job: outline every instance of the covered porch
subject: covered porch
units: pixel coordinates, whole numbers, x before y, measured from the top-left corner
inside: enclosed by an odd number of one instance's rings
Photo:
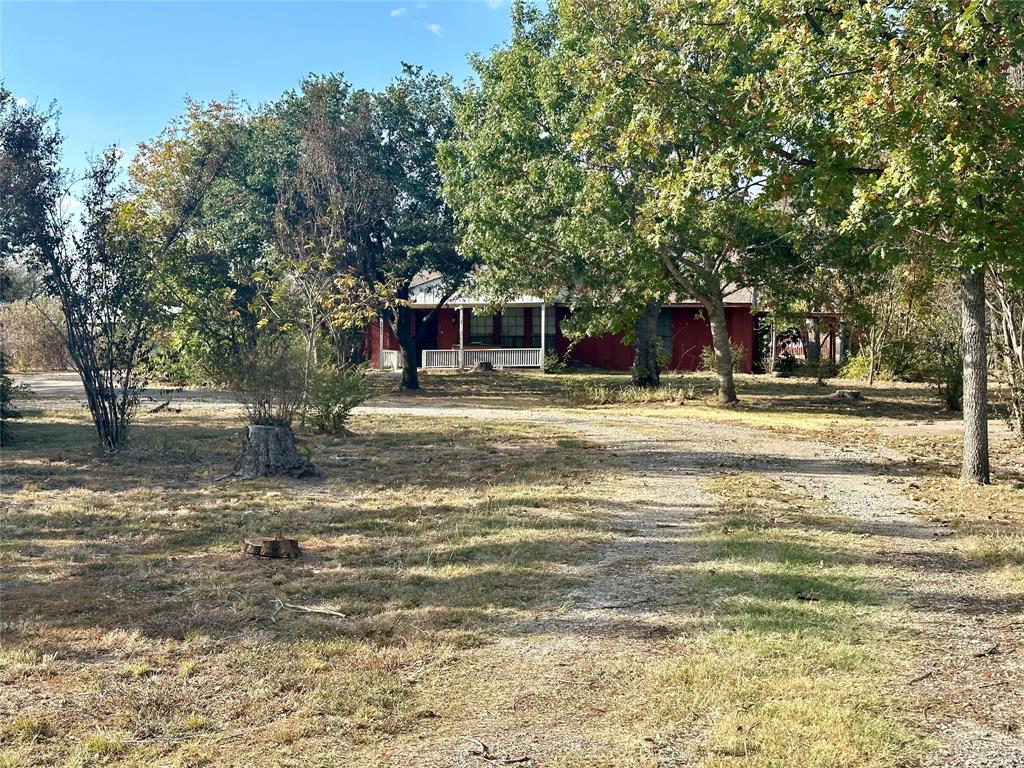
[[[421,367],[425,369],[461,369],[474,367],[478,363],[489,363],[496,368],[541,368],[550,343],[554,346],[555,314],[540,300],[531,300],[525,298],[506,305],[492,314],[484,304],[463,302],[450,307],[448,313],[439,313],[438,343],[431,348],[426,346],[421,350]],[[446,323],[451,323],[454,339],[444,332]],[[545,332],[550,324],[551,339]]]
[[[422,333],[418,351],[418,367],[428,370],[454,370],[470,368],[483,361],[499,369],[541,369],[547,352],[556,350],[557,340],[556,308],[535,297],[520,297],[495,311],[487,304],[466,299],[442,307],[432,318],[429,308],[417,303],[413,305],[413,333]],[[382,321],[376,337],[379,345],[376,356],[382,369],[397,369],[401,367],[401,354],[396,340]]]

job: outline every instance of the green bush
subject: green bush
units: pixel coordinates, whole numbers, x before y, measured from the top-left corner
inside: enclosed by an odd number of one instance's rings
[[[331,434],[343,432],[353,409],[373,396],[374,388],[366,372],[365,366],[355,366],[342,369],[326,369],[319,372],[312,381],[307,395],[304,422],[317,432]]]
[[[543,373],[550,374],[559,374],[568,371],[568,365],[556,352],[550,351],[545,356],[543,363]]]
[[[848,358],[839,371],[839,378],[850,379],[866,380],[869,376],[870,362],[868,354],[863,351]],[[882,380],[890,380],[894,379],[892,371],[886,366],[883,360],[880,370],[877,371],[875,378]]]
[[[700,355],[700,369],[709,372],[717,372],[717,362],[713,346],[709,346],[702,349]],[[732,355],[732,369],[733,373],[739,373],[746,358],[746,347],[741,343],[735,343],[730,343],[730,348]]]
[[[212,384],[210,372],[206,369],[207,357],[204,342],[194,333],[178,329],[172,330],[158,335],[153,352],[148,361],[150,376],[153,380],[172,384],[176,386],[195,386]]]
[[[0,445],[7,445],[10,440],[9,421],[20,418],[20,413],[13,407],[12,400],[14,387],[12,379],[8,376],[9,364],[9,357],[5,350],[0,350]]]

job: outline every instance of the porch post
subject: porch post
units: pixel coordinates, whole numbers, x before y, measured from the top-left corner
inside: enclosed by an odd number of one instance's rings
[[[546,303],[541,303],[540,320],[540,368],[543,370],[546,353]]]
[[[464,306],[460,305],[459,308],[459,339],[458,368],[461,369],[464,367],[463,361],[464,345]]]
[[[383,317],[379,317],[379,349],[378,366],[382,371],[385,367],[383,354],[384,348],[384,322]]]

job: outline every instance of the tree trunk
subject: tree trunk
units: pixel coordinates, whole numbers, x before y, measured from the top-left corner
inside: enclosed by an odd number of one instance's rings
[[[393,330],[400,346],[402,367],[402,374],[400,388],[406,390],[416,390],[420,388],[418,378],[418,340],[416,334],[410,329],[412,314],[409,308],[405,306],[399,306],[394,312]]]
[[[718,384],[718,402],[723,405],[730,405],[738,402],[733,372],[733,363],[724,305],[721,295],[715,295],[705,302],[705,307],[708,312],[715,355]]]
[[[647,304],[637,320],[635,346],[635,357],[632,372],[632,383],[637,386],[644,387],[656,387],[660,385],[660,365],[658,357],[659,347],[657,333],[657,322],[661,309],[659,303],[652,300]]]
[[[294,478],[323,477],[322,472],[314,465],[299,454],[295,442],[294,433],[289,426],[263,425],[249,425],[242,430],[242,453],[236,474],[243,479],[251,479],[286,475]]]
[[[399,338],[401,350],[402,366],[401,389],[410,390],[417,390],[420,388],[418,378],[417,346],[414,339],[409,338],[403,339]]]
[[[990,481],[987,412],[987,352],[984,271],[961,268],[960,272],[963,350],[963,419],[964,435],[961,479],[987,485]]]

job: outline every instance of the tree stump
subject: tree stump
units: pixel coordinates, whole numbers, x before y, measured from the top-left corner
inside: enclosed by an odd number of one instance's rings
[[[261,538],[246,540],[243,545],[243,553],[259,557],[278,558],[295,558],[302,554],[297,540],[277,536],[273,538]]]
[[[323,473],[314,465],[298,453],[292,429],[287,426],[265,425],[249,425],[242,430],[242,453],[236,475],[244,479],[251,479],[284,475],[295,478],[323,477]]]
[[[472,372],[490,372],[494,370],[493,363],[489,361],[478,361],[472,369]]]

